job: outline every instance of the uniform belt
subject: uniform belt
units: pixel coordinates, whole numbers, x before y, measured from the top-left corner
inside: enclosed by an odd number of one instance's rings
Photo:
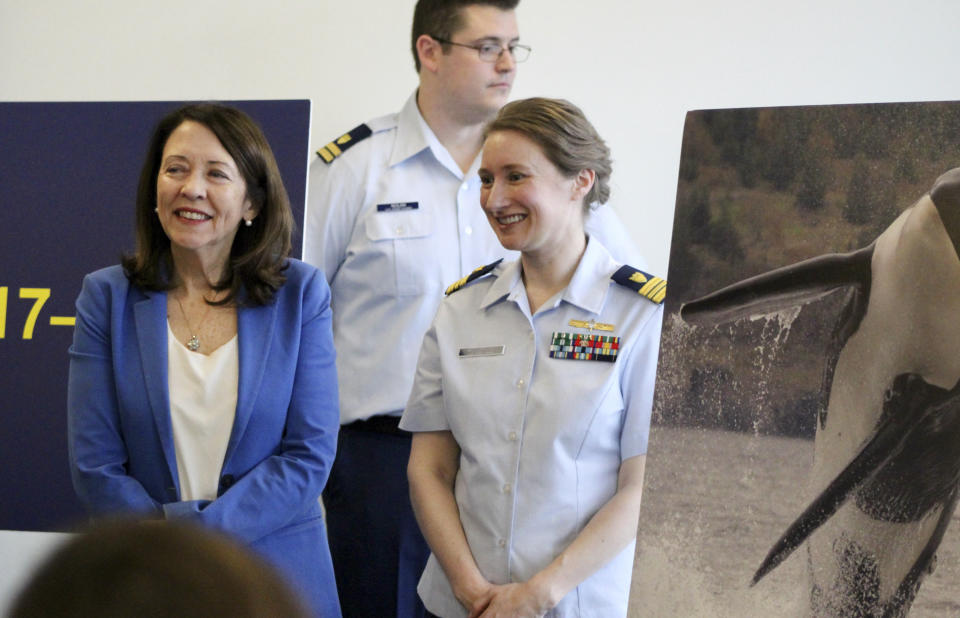
[[[343,427],[359,431],[387,434],[406,437],[411,437],[411,432],[406,431],[399,428],[400,416],[377,415],[369,418],[352,422]]]

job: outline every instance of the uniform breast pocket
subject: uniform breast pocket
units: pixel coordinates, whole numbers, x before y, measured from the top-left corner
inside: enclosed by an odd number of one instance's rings
[[[617,448],[622,422],[624,405],[615,364],[606,362],[549,358],[547,362],[551,364],[557,386],[554,390],[554,397],[563,402],[564,420],[562,424],[565,428],[561,441],[574,458],[585,449],[607,451]],[[557,409],[555,404],[550,408]]]
[[[430,240],[434,231],[434,221],[427,213],[419,209],[397,211],[373,212],[366,219],[366,234],[374,249],[392,263],[393,279],[396,295],[401,296],[418,295],[424,292],[424,280],[430,277],[430,265],[438,256],[431,255]]]
[[[608,384],[595,408],[596,412],[591,427],[591,432],[596,431],[602,434],[610,433],[618,435],[621,429],[623,420],[624,402],[619,382],[614,379]]]

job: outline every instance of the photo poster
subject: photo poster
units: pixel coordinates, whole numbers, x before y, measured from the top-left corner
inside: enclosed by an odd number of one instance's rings
[[[43,102],[39,103],[0,103],[0,203],[0,356],[4,367],[0,374],[0,408],[3,420],[0,436],[0,529],[28,531],[64,530],[81,522],[85,516],[72,488],[66,442],[68,351],[72,338],[76,299],[85,273],[119,263],[121,255],[134,250],[134,207],[138,180],[151,133],[161,117],[184,102]],[[297,226],[293,236],[293,256],[300,257],[309,145],[310,100],[304,100],[225,101],[249,114],[262,128],[272,148],[289,195]]]
[[[629,616],[960,615],[960,523],[954,509],[960,459],[955,365],[960,359],[958,315],[960,263],[940,218],[931,218],[928,192],[942,174],[960,165],[960,102],[935,102],[693,111],[685,117],[666,303]],[[776,555],[784,560],[751,585],[767,554],[795,521],[801,522]],[[696,303],[692,301],[755,276],[762,277]],[[902,373],[925,378],[907,385],[891,380]],[[925,383],[937,374],[943,389]]]

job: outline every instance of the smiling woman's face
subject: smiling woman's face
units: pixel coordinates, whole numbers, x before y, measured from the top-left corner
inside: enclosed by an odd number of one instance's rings
[[[480,202],[489,222],[504,248],[532,254],[544,249],[551,250],[559,243],[574,243],[578,235],[583,238],[582,205],[583,194],[577,177],[566,178],[547,157],[535,142],[515,131],[496,131],[489,135],[484,145],[480,170],[481,188]]]
[[[188,120],[178,126],[170,135],[164,147],[157,179],[157,203],[159,222],[170,240],[172,250],[188,250],[226,261],[239,226],[243,219],[252,219],[256,214],[247,196],[246,184],[235,162],[212,131],[202,124]]]

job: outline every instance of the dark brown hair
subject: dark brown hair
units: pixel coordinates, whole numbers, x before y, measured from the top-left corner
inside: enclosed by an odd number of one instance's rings
[[[417,40],[423,34],[448,40],[457,32],[464,27],[462,9],[469,6],[478,5],[492,6],[502,10],[514,10],[521,0],[419,0],[415,8],[412,27],[411,46],[416,70],[419,74],[421,66],[417,50]],[[449,49],[450,45],[444,45],[445,52]]]
[[[161,618],[270,618],[276,617],[307,618],[308,614],[300,600],[270,565],[228,538],[186,523],[117,521],[102,524],[65,542],[34,573],[13,604],[10,618],[79,618],[83,617],[118,618],[130,616]]]
[[[151,137],[140,176],[136,201],[136,251],[123,259],[124,269],[132,284],[146,290],[166,290],[172,287],[172,266],[169,239],[164,232],[154,210],[157,204],[157,180],[164,147],[172,132],[186,121],[197,122],[212,131],[237,165],[246,185],[247,196],[257,214],[251,227],[241,225],[234,239],[227,268],[221,280],[211,283],[216,290],[229,290],[227,297],[215,304],[224,304],[235,300],[254,305],[267,304],[285,280],[283,273],[291,247],[291,236],[294,225],[289,200],[272,151],[259,126],[245,113],[232,107],[214,103],[188,104],[169,113],[160,120]]]
[[[563,175],[569,178],[575,176],[582,170],[589,169],[595,171],[594,185],[584,199],[585,210],[596,204],[607,202],[610,193],[609,180],[612,170],[609,148],[579,108],[564,99],[529,98],[506,104],[485,128],[484,139],[491,133],[501,131],[515,131],[539,145],[544,154]]]

